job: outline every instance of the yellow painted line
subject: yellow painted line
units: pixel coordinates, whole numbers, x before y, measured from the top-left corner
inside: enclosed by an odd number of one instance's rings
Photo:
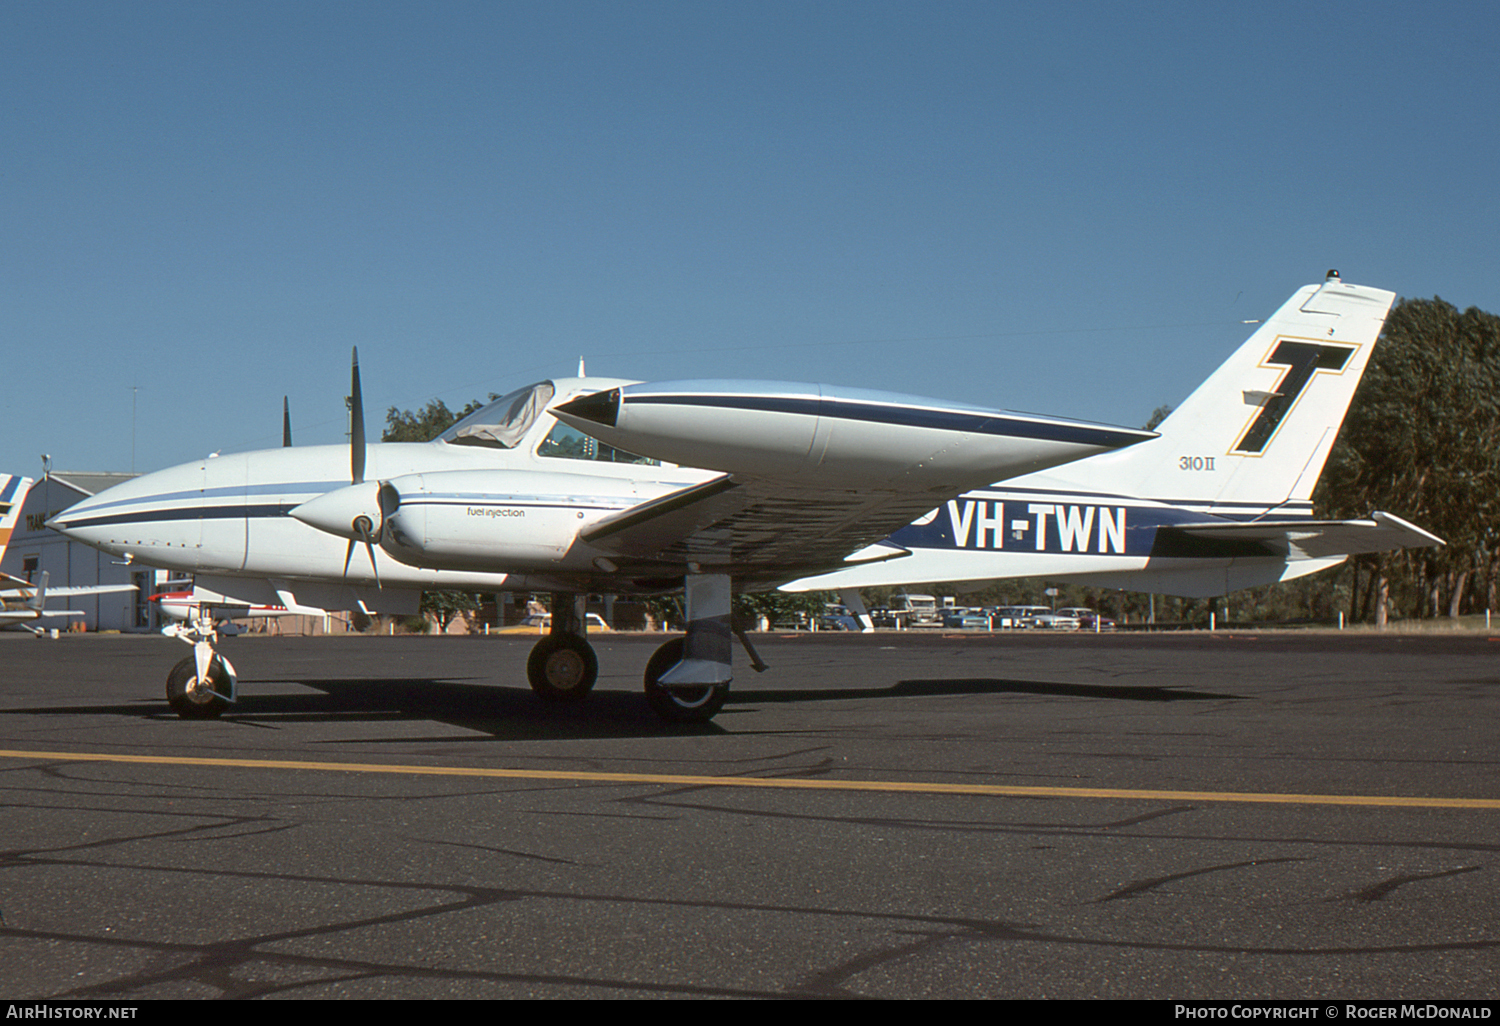
[[[1430,797],[1338,795],[1024,786],[895,781],[768,778],[467,767],[439,767],[415,765],[243,759],[15,750],[0,750],[0,758],[56,761],[105,762],[133,764],[435,776],[614,784],[648,784],[681,787],[719,787],[797,790],[881,792],[1002,797],[1077,798],[1428,808],[1450,808],[1500,810],[1500,799],[1475,799]]]

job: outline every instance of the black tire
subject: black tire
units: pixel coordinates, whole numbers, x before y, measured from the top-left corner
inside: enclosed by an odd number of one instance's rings
[[[577,701],[586,696],[596,683],[598,671],[598,661],[593,649],[583,637],[572,634],[549,634],[541,639],[532,649],[527,666],[528,678],[532,688],[542,699],[555,702]]]
[[[190,656],[177,663],[169,674],[166,685],[166,698],[171,709],[184,719],[209,719],[218,717],[228,706],[228,700],[222,696],[228,691],[228,679],[221,662],[216,655],[211,661],[208,677],[209,689],[194,688],[197,681],[196,657]]]
[[[660,677],[682,660],[686,639],[676,637],[659,647],[648,662],[644,675],[644,689],[647,700],[654,712],[665,721],[672,723],[704,723],[709,721],[722,709],[729,692],[729,685],[706,685],[700,688],[669,688],[659,683]]]

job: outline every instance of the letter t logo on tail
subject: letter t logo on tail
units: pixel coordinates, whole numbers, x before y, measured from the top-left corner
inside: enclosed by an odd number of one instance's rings
[[[1264,404],[1233,452],[1260,454],[1318,370],[1341,371],[1354,351],[1353,347],[1282,340],[1264,363],[1288,367],[1271,398]]]

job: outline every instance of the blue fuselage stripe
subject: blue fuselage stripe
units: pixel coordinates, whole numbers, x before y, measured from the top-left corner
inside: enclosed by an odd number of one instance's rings
[[[281,503],[283,504],[190,506],[149,509],[103,516],[75,518],[65,517],[59,519],[66,530],[127,524],[197,520],[260,519],[285,517],[301,503]]]

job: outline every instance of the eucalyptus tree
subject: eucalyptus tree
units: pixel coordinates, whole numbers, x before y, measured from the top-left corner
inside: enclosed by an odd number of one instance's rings
[[[1447,546],[1358,557],[1351,597],[1352,613],[1383,623],[1392,605],[1411,616],[1458,615],[1478,580],[1484,603],[1493,603],[1497,568],[1496,530],[1500,523],[1500,468],[1496,444],[1500,439],[1500,318],[1475,308],[1462,312],[1437,297],[1402,301],[1395,306],[1347,417],[1315,497],[1321,515],[1350,518],[1379,508],[1406,518],[1445,538]]]

